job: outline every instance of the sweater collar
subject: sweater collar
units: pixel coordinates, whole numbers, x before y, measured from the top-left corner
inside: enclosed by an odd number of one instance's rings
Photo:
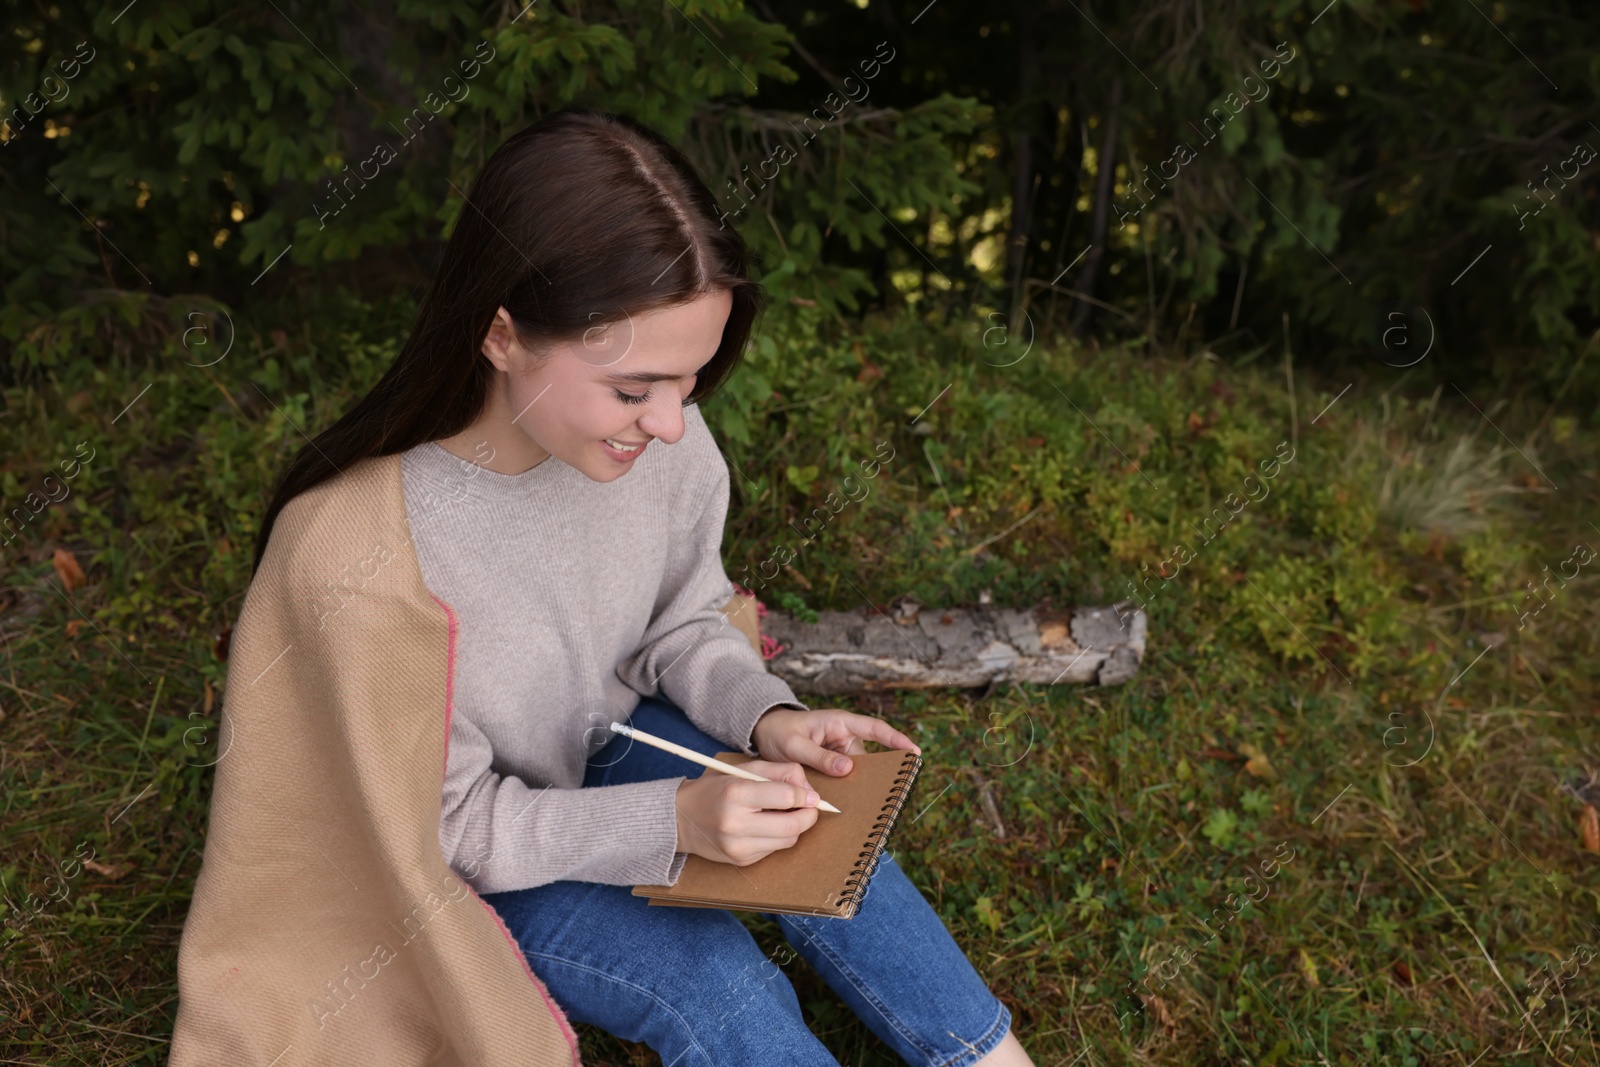
[[[583,475],[553,454],[527,471],[512,475],[497,473],[453,454],[436,441],[429,441],[414,447],[405,454],[407,469],[416,476],[419,482],[446,500],[503,501],[525,499],[539,487],[573,474]]]

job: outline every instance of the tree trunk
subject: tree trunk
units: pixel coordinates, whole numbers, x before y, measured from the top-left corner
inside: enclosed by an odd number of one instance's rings
[[[851,612],[819,612],[819,622],[809,625],[771,608],[761,623],[762,632],[776,640],[783,650],[767,663],[769,670],[789,684],[796,693],[828,695],[877,690],[980,686],[1001,682],[1117,684],[1135,675],[1144,653],[1147,625],[1145,614],[1128,602],[1110,607],[1020,610],[987,608],[942,610],[912,605],[892,618],[877,609],[864,607]]]
[[[1093,245],[1080,280],[1074,288],[1086,296],[1093,296],[1098,269],[1104,257],[1106,237],[1114,177],[1115,158],[1119,129],[1119,114],[1122,89],[1122,82],[1119,76],[1113,80],[1106,116],[1105,132],[1097,162],[1097,185],[1092,233],[1091,238]],[[1094,309],[1090,303],[1082,301],[1072,319],[1070,332],[1078,334]]]
[[[1037,40],[1038,6],[1023,0],[1018,6],[1018,77],[1014,132],[1014,160],[1012,180],[1012,207],[1008,245],[1007,272],[1014,308],[1020,300],[1032,222],[1035,193],[1034,128],[1037,110],[1034,103],[1040,65]]]

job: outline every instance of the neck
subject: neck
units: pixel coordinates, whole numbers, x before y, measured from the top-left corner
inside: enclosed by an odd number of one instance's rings
[[[512,420],[521,414],[509,410],[505,386],[506,374],[502,371],[496,371],[482,410],[474,421],[459,433],[436,441],[439,445],[460,459],[473,463],[495,473],[513,475],[524,473],[548,459],[550,455]]]

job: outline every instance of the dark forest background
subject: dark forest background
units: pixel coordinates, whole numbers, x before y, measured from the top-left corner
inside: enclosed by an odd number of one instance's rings
[[[1593,159],[1600,24],[1584,4],[1380,2],[955,3],[557,3],[499,7],[434,1],[390,4],[162,4],[116,13],[84,5],[11,5],[0,80],[8,123],[0,158],[7,208],[0,253],[7,300],[0,321],[0,375],[84,354],[87,340],[184,329],[195,306],[233,306],[319,277],[346,286],[414,285],[428,272],[474,166],[510,129],[570,100],[627,111],[683,143],[761,253],[766,282],[779,297],[813,300],[841,319],[873,306],[912,302],[937,313],[998,313],[1014,329],[1240,355],[1282,343],[1312,365],[1377,356],[1397,366],[1434,341],[1426,372],[1466,383],[1487,376],[1594,406],[1600,362],[1579,361],[1595,334],[1600,265]],[[395,153],[370,182],[350,180],[383,140]]]

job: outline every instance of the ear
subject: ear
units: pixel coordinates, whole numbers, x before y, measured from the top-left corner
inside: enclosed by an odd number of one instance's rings
[[[500,305],[481,346],[482,352],[498,370],[509,371],[511,364],[510,346],[514,341],[511,319],[506,309]]]

